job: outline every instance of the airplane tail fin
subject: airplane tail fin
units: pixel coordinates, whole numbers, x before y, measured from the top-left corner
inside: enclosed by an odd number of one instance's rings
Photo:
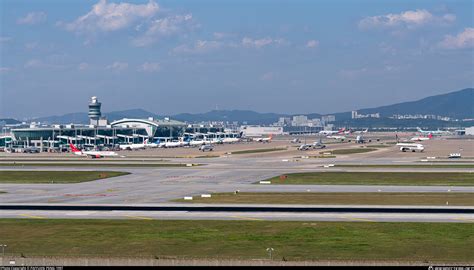
[[[68,144],[70,145],[71,151],[75,153],[76,152],[82,152],[80,150],[75,147],[72,143]]]
[[[429,140],[430,139],[434,136],[430,133],[429,135],[428,135]]]

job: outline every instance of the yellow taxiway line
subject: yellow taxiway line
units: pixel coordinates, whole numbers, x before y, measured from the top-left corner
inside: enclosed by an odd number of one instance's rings
[[[46,217],[41,216],[37,216],[26,214],[20,214],[20,216],[27,217],[27,218],[40,219],[45,219]]]
[[[343,218],[355,221],[371,222],[376,222],[373,220],[359,218],[347,217],[343,217]]]
[[[253,218],[240,216],[230,216],[233,218],[245,220],[250,220],[259,221],[263,221],[264,219]]]
[[[125,215],[123,216],[136,219],[149,220],[154,220],[153,218],[140,216]]]

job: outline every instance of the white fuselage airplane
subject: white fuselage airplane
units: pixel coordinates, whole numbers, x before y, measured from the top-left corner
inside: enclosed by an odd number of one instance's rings
[[[108,157],[117,156],[119,155],[115,152],[111,151],[83,151],[78,149],[71,143],[70,142],[70,147],[72,152],[76,155],[83,156],[87,156],[93,158],[97,158]]]
[[[356,134],[361,134],[369,132],[368,131],[368,127],[367,129],[360,131],[355,131]]]
[[[234,138],[228,137],[230,138],[225,138],[221,141],[224,143],[235,143],[240,141],[240,138]]]
[[[345,128],[343,128],[337,131],[327,130],[323,130],[319,132],[319,134],[324,135],[340,134],[343,134],[345,132]]]
[[[158,147],[158,144],[154,143],[149,143],[147,138],[142,144],[129,144],[119,145],[120,149],[123,150],[136,150],[148,148],[154,148]]]
[[[420,136],[413,137],[409,140],[414,141],[425,141],[429,140],[433,137],[432,134],[429,134],[428,137]]]
[[[338,140],[343,140],[347,138],[344,136],[334,135],[330,135],[326,137],[326,138]]]
[[[253,138],[253,141],[265,143],[267,143],[271,142],[272,138],[271,134],[269,137],[265,138]]]
[[[418,152],[422,152],[424,151],[424,147],[422,144],[410,143],[397,143],[396,146],[400,147],[400,151],[405,152],[409,151],[413,152],[420,151]]]

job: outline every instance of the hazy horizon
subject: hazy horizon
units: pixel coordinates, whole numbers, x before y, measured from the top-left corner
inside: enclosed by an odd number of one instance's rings
[[[0,117],[31,118],[87,111],[87,105],[91,96],[98,96],[105,112],[140,108],[162,116],[181,113],[202,113],[214,110],[249,110],[265,113],[300,114],[317,113],[326,114],[394,104],[473,87],[474,30],[473,26],[472,1],[413,1],[399,2],[357,1],[210,1],[129,0],[43,1],[1,1],[0,56]]]

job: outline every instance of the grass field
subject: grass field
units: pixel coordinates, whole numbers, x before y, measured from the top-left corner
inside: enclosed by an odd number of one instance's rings
[[[341,149],[329,150],[320,152],[320,154],[326,153],[329,152],[334,155],[343,154],[353,154],[370,152],[378,150],[374,148],[348,148],[346,149]]]
[[[470,173],[442,172],[435,172],[431,173],[423,172],[309,172],[307,173],[296,173],[286,174],[286,180],[279,176],[268,179],[273,184],[307,184],[330,185],[336,185],[340,184],[349,185],[429,185],[456,186],[474,186],[474,174]]]
[[[420,165],[410,164],[403,165],[401,164],[359,164],[361,165],[355,164],[338,164],[334,166],[338,167],[357,168],[474,168],[474,164],[430,164],[426,162],[420,162]]]
[[[0,163],[0,166],[7,167],[22,167],[35,166],[42,167],[40,166],[53,167],[186,167],[186,164],[182,163],[128,163],[124,162],[118,163],[102,163],[101,161],[96,163],[92,162],[71,162],[67,163],[55,162],[40,162],[42,163],[36,162],[37,163],[29,162],[12,162]],[[193,166],[199,165],[198,163]]]
[[[406,223],[322,222],[258,221],[203,221],[191,220],[187,221],[131,220],[77,220],[1,219],[0,224],[0,238],[3,244],[8,245],[7,254],[30,256],[129,256],[170,258],[213,258],[258,259],[269,258],[266,249],[270,247],[274,248],[274,260],[372,260],[380,260],[452,262],[474,262],[474,228],[473,224],[451,223]]]
[[[277,151],[287,150],[287,148],[264,148],[262,149],[253,149],[249,150],[233,151],[232,154],[246,154],[257,153],[261,153]]]
[[[254,193],[240,192],[236,194],[232,193],[214,193],[211,198],[194,197],[192,201],[180,199],[174,201],[179,202],[204,203],[220,203],[265,204],[305,204],[320,205],[324,204],[345,205],[445,205],[449,201],[449,205],[464,206],[470,206],[474,205],[474,193],[396,193],[392,192],[366,193],[351,193],[347,192],[341,193],[317,193],[313,192],[301,193]]]
[[[96,180],[125,175],[129,174],[128,172],[106,171],[0,171],[0,183],[22,183],[52,183],[56,184],[65,183],[77,183]]]

